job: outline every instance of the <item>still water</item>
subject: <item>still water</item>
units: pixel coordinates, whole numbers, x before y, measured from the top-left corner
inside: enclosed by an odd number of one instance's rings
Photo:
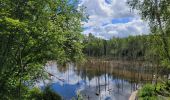
[[[81,94],[85,100],[128,100],[129,97],[131,93],[137,89],[143,83],[147,81],[150,81],[152,77],[152,70],[147,70],[144,65],[141,63],[133,63],[125,61],[104,61],[98,60],[92,61],[92,60],[80,65],[71,63],[66,66],[57,66],[56,62],[51,62],[47,64],[46,69],[49,75],[49,80],[40,81],[39,86],[43,87],[46,85],[50,85],[52,89],[60,95],[61,95],[64,100],[67,100],[76,99],[77,95],[77,94]]]

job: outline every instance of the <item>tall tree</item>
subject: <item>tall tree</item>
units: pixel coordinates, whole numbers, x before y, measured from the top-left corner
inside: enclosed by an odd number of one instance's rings
[[[155,33],[155,40],[160,42],[158,43],[162,45],[158,48],[161,52],[160,54],[163,60],[163,62],[167,67],[170,63],[170,33],[169,29],[170,31],[170,1],[168,0],[128,0],[128,4],[133,8],[131,9],[137,9],[140,13],[143,19],[148,20],[151,28],[152,33]]]
[[[81,51],[82,47],[81,42],[81,21],[83,17],[83,13],[78,8],[76,0],[72,0],[72,2],[69,0],[0,0],[0,60],[0,99],[15,99],[19,98],[22,99],[26,93],[24,89],[32,83],[33,83],[38,79],[42,77],[44,71],[43,67],[48,60],[57,60],[58,63],[63,63],[67,62],[76,61],[82,59],[83,55]]]

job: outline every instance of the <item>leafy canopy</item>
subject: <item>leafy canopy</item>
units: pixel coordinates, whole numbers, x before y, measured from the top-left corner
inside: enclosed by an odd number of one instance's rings
[[[73,0],[71,2],[68,0],[0,0],[0,52],[0,97],[3,99],[21,98],[21,94],[24,99],[24,95],[26,92],[22,87],[26,87],[30,85],[30,83],[34,83],[37,79],[41,78],[44,72],[43,67],[48,60],[55,60],[59,63],[62,64],[66,62],[75,62],[81,60],[83,57],[81,50],[83,47],[81,43],[82,35],[80,34],[82,30],[81,29],[81,21],[84,17],[81,9],[78,9],[77,2],[79,1]],[[21,91],[24,90],[25,92]]]

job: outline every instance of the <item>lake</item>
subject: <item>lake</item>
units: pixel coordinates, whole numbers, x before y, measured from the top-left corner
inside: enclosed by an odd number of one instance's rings
[[[138,88],[144,83],[148,82],[152,82],[153,76],[154,71],[151,69],[154,69],[152,65],[140,62],[124,61],[111,61],[99,60],[101,59],[96,60],[92,59],[83,64],[76,64],[70,63],[66,65],[68,66],[59,66],[54,62],[49,62],[46,66],[45,68],[49,75],[49,80],[40,81],[38,84],[39,86],[43,87],[47,85],[50,85],[53,90],[60,95],[61,95],[64,100],[70,100],[77,97],[77,94],[81,94],[85,100],[128,100],[128,99],[132,92],[136,90]]]

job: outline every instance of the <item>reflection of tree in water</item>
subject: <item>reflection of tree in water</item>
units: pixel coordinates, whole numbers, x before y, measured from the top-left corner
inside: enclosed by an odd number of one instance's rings
[[[131,63],[133,61],[126,62],[128,61],[123,62],[119,61],[103,61],[97,60],[99,61],[89,62],[85,63],[85,64],[80,67],[80,65],[77,69],[82,73],[78,75],[80,75],[84,80],[87,76],[90,82],[94,77],[98,77],[96,79],[96,95],[98,95],[100,96],[101,89],[104,89],[101,87],[105,86],[104,87],[105,92],[109,91],[109,94],[113,92],[118,94],[119,95],[125,95],[123,94],[122,94],[124,90],[126,81],[128,81],[132,84],[130,84],[131,92],[137,89],[141,83],[145,83],[149,81],[152,82],[153,79],[154,69],[155,68],[153,64],[147,63],[143,63],[142,61]],[[115,80],[115,89],[112,87],[113,83],[111,84],[109,83],[109,79],[112,78],[112,80]],[[104,76],[104,85],[100,83],[100,80],[101,76]]]
[[[124,95],[123,92],[127,90],[124,88],[129,88],[129,92],[131,89],[131,92],[137,89],[138,85],[138,83],[142,83],[143,82],[152,80],[153,71],[154,65],[149,64],[141,62],[137,62],[132,63],[132,61],[114,61],[96,60],[92,60],[80,65],[79,64],[75,65],[70,65],[74,68],[69,70],[74,70],[74,71],[77,75],[81,77],[80,79],[85,81],[85,86],[90,89],[94,88],[94,90],[90,90],[90,91],[94,95],[100,98],[105,95],[103,92],[104,91],[110,94],[116,93],[114,94],[119,96]],[[64,71],[68,70],[68,67],[64,66],[64,68],[59,67],[59,71]],[[87,94],[86,93],[86,92],[90,92],[87,90],[86,90],[85,94],[87,98],[91,98],[91,95]],[[90,81],[95,81],[95,86],[91,85],[90,87]],[[127,82],[130,83],[130,88],[129,86],[127,87]]]
[[[77,66],[77,71],[76,71],[78,75],[79,75],[83,78],[81,79],[86,79],[86,77],[90,80],[94,78],[95,77],[101,76],[104,75],[106,76],[106,74],[113,76],[117,76],[119,78],[127,80],[134,82],[140,82],[144,80],[146,81],[147,80],[151,80],[152,78],[152,73],[153,73],[150,67],[148,66],[144,66],[143,64],[136,63],[133,65],[129,63],[125,62],[124,64],[124,62],[108,61],[96,61],[92,62],[88,62],[83,65],[79,66]],[[100,67],[100,72],[99,69],[99,65]],[[105,80],[106,82],[106,78],[105,76]],[[138,79],[143,79],[141,80]]]
[[[152,80],[154,65],[149,64],[141,62],[136,62],[132,63],[132,61],[114,61],[96,60],[92,60],[80,65],[78,64],[71,64],[63,66],[59,66],[58,64],[58,69],[59,71],[64,73],[67,72],[66,75],[68,75],[68,82],[69,80],[69,72],[72,70],[79,76],[81,77],[81,80],[84,80],[87,87],[88,85],[91,89],[90,82],[93,79],[95,79],[95,89],[93,93],[97,96],[99,97],[104,94],[101,94],[101,91],[109,92],[109,94],[115,93],[118,95],[124,95],[121,93],[123,93],[125,86],[125,84],[127,81],[131,83],[131,91],[133,91],[138,88],[138,83],[141,83],[146,81],[150,81]],[[110,82],[113,81],[114,81],[114,83]],[[71,70],[70,68],[71,66]],[[73,66],[73,70],[72,68]]]
[[[59,71],[63,73],[67,71],[68,69],[69,64],[68,66],[68,64],[60,65],[58,63],[57,67]]]
[[[89,80],[91,80],[95,77],[103,75],[104,74],[100,71],[99,71],[98,67],[99,69],[99,64],[95,64],[87,63],[89,64],[85,63],[87,64],[80,66],[77,67],[77,71],[76,71],[78,75],[80,75],[82,79],[86,79],[87,76]]]

